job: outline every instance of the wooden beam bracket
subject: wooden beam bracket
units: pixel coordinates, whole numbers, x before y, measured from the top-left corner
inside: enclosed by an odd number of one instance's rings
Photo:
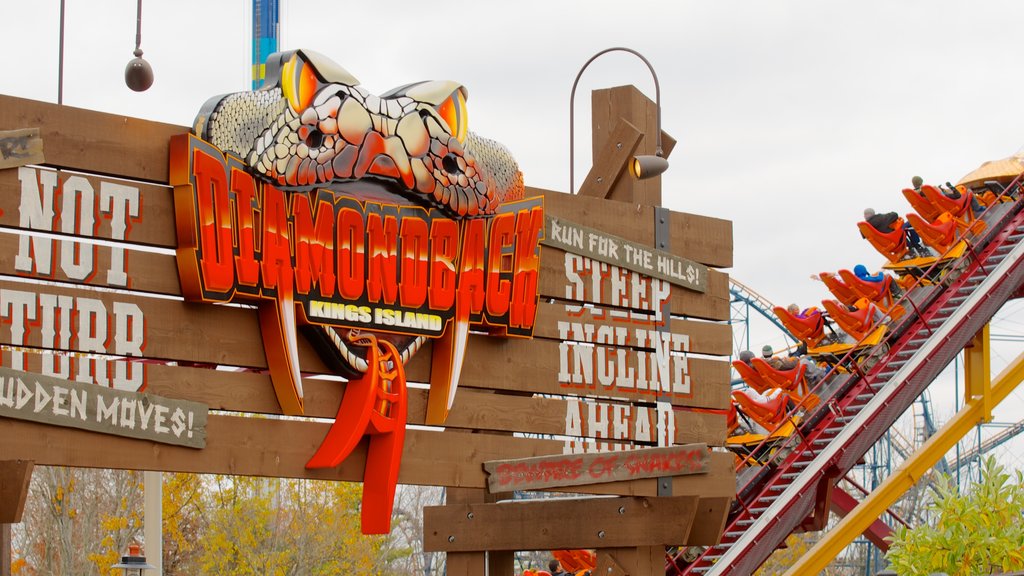
[[[21,522],[22,517],[35,462],[27,460],[7,460],[0,462],[0,524],[12,524]]]
[[[619,119],[613,131],[609,143],[594,160],[593,165],[579,191],[579,195],[607,198],[611,192],[615,184],[624,173],[637,148],[643,135],[637,127],[625,120]]]

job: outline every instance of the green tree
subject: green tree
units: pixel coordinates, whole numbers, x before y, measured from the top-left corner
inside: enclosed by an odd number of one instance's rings
[[[937,498],[930,506],[934,521],[912,529],[900,528],[891,540],[892,544],[887,556],[893,570],[902,576],[926,575],[935,572],[945,572],[953,576],[966,576],[980,574],[990,574],[1024,569],[1024,476],[1017,470],[1012,476],[990,456],[983,464],[980,482],[971,486],[963,493],[959,493],[948,477],[942,477],[936,482]]]

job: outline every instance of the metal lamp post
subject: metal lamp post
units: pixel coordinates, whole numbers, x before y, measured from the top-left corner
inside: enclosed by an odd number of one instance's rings
[[[138,544],[134,543],[129,545],[128,554],[121,557],[121,562],[110,567],[112,568],[123,569],[125,576],[143,576],[143,571],[157,568],[147,563],[145,556],[142,555],[141,548]]]
[[[574,104],[576,88],[583,73],[590,64],[599,57],[609,52],[618,51],[626,52],[634,55],[641,59],[651,72],[655,84],[656,94],[657,122],[656,145],[655,155],[636,155],[630,163],[630,172],[636,178],[641,180],[656,176],[668,169],[668,161],[663,156],[661,127],[662,115],[660,96],[660,85],[656,74],[650,62],[641,54],[633,49],[622,47],[614,47],[600,51],[589,59],[578,72],[573,84],[570,96],[570,180],[569,194],[575,194],[574,185]]]

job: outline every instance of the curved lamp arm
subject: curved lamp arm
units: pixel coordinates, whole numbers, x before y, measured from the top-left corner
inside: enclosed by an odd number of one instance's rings
[[[663,158],[661,119],[660,85],[656,74],[650,62],[640,53],[632,49],[624,47],[612,47],[601,51],[594,55],[585,63],[576,76],[572,86],[570,97],[570,179],[569,194],[575,194],[574,185],[574,104],[576,88],[583,73],[592,62],[604,54],[615,51],[627,52],[636,56],[642,60],[652,74],[656,91],[657,124],[656,143],[656,158]],[[668,163],[663,161],[664,166],[657,173],[663,172]],[[652,176],[657,174],[644,173],[642,177]],[[640,179],[641,173],[634,171],[634,175]],[[633,162],[638,165],[638,161],[644,157],[639,157]]]

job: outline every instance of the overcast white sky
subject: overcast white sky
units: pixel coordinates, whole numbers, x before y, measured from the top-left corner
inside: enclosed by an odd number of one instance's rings
[[[875,268],[884,262],[854,228],[865,207],[910,212],[899,192],[915,173],[932,183],[954,181],[986,160],[1010,156],[1024,145],[1022,42],[1016,25],[1024,20],[1024,2],[913,0],[745,2],[737,1],[537,1],[359,2],[282,0],[282,49],[309,47],[335,59],[374,93],[421,79],[452,79],[469,87],[470,130],[505,143],[519,160],[528,185],[563,191],[568,189],[568,99],[574,76],[590,56],[606,47],[626,46],[642,52],[652,63],[661,82],[664,129],[679,140],[664,180],[664,204],[673,209],[733,220],[736,266],[729,273],[771,300],[812,305],[829,294],[808,275],[863,263]],[[187,125],[208,96],[249,89],[250,0],[147,0],[144,4],[142,49],[155,70],[156,82],[147,93],[133,93],[123,84],[123,70],[135,45],[135,2],[131,0],[68,0],[64,100],[69,105]],[[51,101],[57,98],[58,0],[1,0],[0,35],[8,49],[0,74],[0,93]],[[647,69],[631,54],[610,53],[589,66],[577,93],[577,126],[589,127],[589,90],[632,83],[653,98],[654,88]],[[589,134],[577,133],[577,181],[581,181],[590,164]],[[1024,330],[1019,302],[992,332],[1021,334]],[[1000,367],[1022,347],[1017,342],[993,361]]]

